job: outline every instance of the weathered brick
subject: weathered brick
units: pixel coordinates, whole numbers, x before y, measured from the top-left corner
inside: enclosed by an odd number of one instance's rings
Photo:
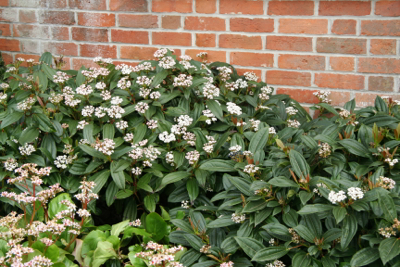
[[[374,106],[374,103],[377,95],[382,96],[386,95],[385,94],[379,93],[356,93],[355,95],[356,105],[357,107],[361,107]],[[400,94],[396,94],[398,95],[390,95],[390,96],[393,100],[397,100],[400,101]]]
[[[301,15],[307,16],[314,15],[314,2],[312,1],[281,1],[283,2],[277,1],[270,1],[268,5],[268,15],[284,15],[303,16]]]
[[[17,15],[18,14],[16,9],[10,9],[6,8],[8,9],[0,9],[0,21],[11,22],[18,22]]]
[[[358,72],[379,73],[396,74],[400,74],[400,59],[392,58],[359,58],[358,67]]]
[[[247,14],[260,15],[264,14],[263,1],[264,0],[220,0],[219,12],[222,14]]]
[[[187,13],[191,13],[193,4],[192,3],[193,0],[152,0],[152,11],[155,12],[172,12]]]
[[[113,64],[118,65],[123,64],[134,67],[138,65],[140,63],[138,62],[123,61],[119,60],[117,61],[113,61]]]
[[[365,21],[361,21],[361,34],[363,35],[386,36],[400,36],[400,20],[363,20]]]
[[[97,1],[89,0],[69,0],[69,7],[71,8],[75,8],[81,10],[106,10],[106,0],[95,0]]]
[[[78,56],[78,45],[73,43],[69,43],[63,42],[64,43],[58,42],[44,42],[42,43],[43,47],[43,51],[52,53],[54,55],[61,55],[74,56]]]
[[[284,94],[288,95],[292,98],[301,103],[306,103],[315,104],[319,103],[318,98],[313,95],[313,93],[320,91],[318,90],[313,90],[289,88],[277,88],[276,93],[279,94]]]
[[[221,34],[219,37],[219,46],[225,48],[233,48],[254,49],[262,49],[262,45],[261,36],[249,36],[243,35],[225,34]]]
[[[346,38],[337,38],[317,37],[317,52],[322,53],[329,53],[352,54],[366,54],[366,47],[367,41],[366,39]]]
[[[312,38],[310,37],[302,37],[280,36],[267,36],[266,47],[267,49],[276,50],[297,51],[312,51]]]
[[[278,62],[278,64],[279,68],[288,69],[292,69],[313,70],[325,70],[325,57],[323,56],[301,55],[279,55]]]
[[[52,38],[54,40],[69,40],[69,29],[67,27],[63,27],[56,26],[52,27],[51,26]]]
[[[174,45],[191,46],[192,41],[191,38],[191,34],[189,33],[168,32],[152,32],[152,43],[156,45]]]
[[[133,0],[135,1],[129,0],[110,0],[110,10],[115,11],[123,11],[142,12],[147,12],[148,10],[148,5],[147,0]]]
[[[39,42],[32,40],[20,40],[21,48],[21,52],[28,53],[40,53]]]
[[[330,67],[332,70],[341,71],[354,71],[355,65],[355,58],[353,57],[330,57],[330,62],[329,60],[330,66]]]
[[[373,76],[369,76],[368,79],[368,90],[373,91],[382,91],[393,92],[394,86],[394,78],[392,77]]]
[[[116,58],[117,54],[117,50],[116,46],[112,45],[99,45],[81,44],[80,47],[80,56],[87,57],[95,57],[99,56],[107,58]]]
[[[233,18],[231,19],[230,20],[230,30],[232,31],[249,32],[273,32],[274,30],[274,20],[272,19],[267,19],[257,18],[253,19],[247,18]]]
[[[181,17],[179,16],[162,16],[162,28],[167,29],[177,29],[181,27]]]
[[[9,4],[8,0],[0,0],[0,6],[8,6]]]
[[[241,52],[231,52],[230,55],[230,63],[236,65],[246,66],[263,67],[273,67],[274,59],[274,55],[272,54],[257,53]]]
[[[108,42],[108,29],[88,28],[73,27],[72,30],[72,39],[78,41],[82,41],[101,42]]]
[[[311,86],[311,74],[307,72],[297,72],[289,71],[271,70],[267,70],[266,75],[266,81],[268,84],[275,85],[283,85],[304,86]]]
[[[225,19],[213,17],[193,17],[189,16],[185,18],[185,24],[184,28],[187,30],[191,30],[210,31],[225,31],[226,29],[225,23]]]
[[[185,51],[185,55],[188,55],[192,57],[193,59],[201,61],[201,59],[197,58],[197,54],[198,54],[201,52],[207,52],[208,54],[207,59],[208,61],[206,62],[226,62],[226,52],[224,51],[216,51],[204,50],[192,49],[188,49]]]
[[[202,13],[211,14],[216,12],[216,0],[203,0],[199,1],[197,0],[195,4],[196,6],[196,12],[198,13]]]
[[[318,87],[329,88],[333,88],[359,90],[364,89],[364,76],[362,75],[339,74],[326,73],[316,73],[315,76],[315,82],[314,82]]]
[[[39,14],[39,19],[40,23],[47,24],[56,24],[71,25],[75,24],[75,20],[74,13],[69,11],[42,11],[40,15]]]
[[[295,33],[316,34],[326,34],[328,31],[328,20],[326,19],[279,19],[279,32],[282,33]]]
[[[158,28],[158,17],[153,15],[143,15],[123,14],[119,14],[118,17],[119,21],[119,25],[120,27],[141,28]]]
[[[139,44],[148,44],[149,42],[149,33],[145,31],[138,31],[120,30],[112,29],[111,32],[111,36],[112,42],[130,43]]]
[[[396,53],[396,40],[392,39],[372,39],[370,45],[371,43],[370,51],[372,54],[379,55],[395,55]]]
[[[11,64],[13,61],[13,55],[9,53],[2,52],[2,57],[6,65],[9,64]],[[1,4],[1,0],[0,0],[0,4]]]
[[[375,3],[375,14],[377,15],[394,17],[396,16],[400,16],[400,1],[380,1]]]
[[[23,1],[19,0],[10,0],[10,3],[9,3],[11,7],[31,7],[29,8],[39,7],[40,5],[40,0],[27,0]]]
[[[30,25],[26,24],[14,24],[13,27],[13,31],[14,37],[26,37],[35,38],[50,39],[50,35],[49,28],[48,26]]]
[[[36,13],[36,11],[34,10],[20,10],[19,13],[19,22],[26,23],[33,23],[37,22]]]
[[[79,12],[78,15],[78,24],[82,26],[104,27],[110,27],[115,26],[115,14],[101,13],[83,12]]]
[[[58,1],[50,0],[40,0],[40,7],[45,8],[67,8],[67,0],[56,0]],[[33,6],[36,7],[38,6]]]
[[[370,15],[371,11],[371,2],[369,1],[366,2],[362,1],[321,1],[319,4],[319,8],[318,15],[323,16],[340,16],[344,15],[357,16],[361,16]]]
[[[0,36],[11,36],[11,24],[0,24]]]
[[[8,39],[4,39],[0,38],[0,51],[20,51],[20,47],[19,49],[20,44],[18,40]]]
[[[196,33],[196,46],[201,47],[215,47],[216,45],[216,35],[214,34],[210,34],[204,33],[206,34]]]
[[[93,59],[74,58],[73,58],[72,61],[73,61],[72,65],[73,69],[78,70],[83,66],[87,68],[93,67],[96,68],[99,66],[97,64],[93,62]]]
[[[356,24],[357,24],[356,20],[339,20],[339,19],[334,21],[332,27],[331,32],[335,34],[346,35],[344,34],[355,35],[356,33]]]
[[[149,60],[154,59],[154,53],[159,49],[152,47],[147,47],[127,46],[121,46],[120,49],[121,58],[127,59],[142,60]]]

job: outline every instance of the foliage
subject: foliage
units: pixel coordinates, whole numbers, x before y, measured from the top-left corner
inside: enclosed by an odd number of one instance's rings
[[[300,105],[286,95],[272,95],[273,90],[251,73],[239,76],[233,67],[225,63],[206,64],[206,54],[199,55],[204,62],[195,61],[184,55],[179,61],[170,50],[162,49],[155,53],[156,60],[145,61],[134,67],[123,65],[115,66],[108,59],[95,58],[99,68],[61,71],[51,67],[53,57],[46,52],[41,58],[41,64],[29,63],[27,68],[21,66],[21,60],[10,66],[4,77],[8,79],[1,96],[0,127],[1,158],[5,163],[0,169],[3,196],[1,212],[5,215],[23,208],[9,199],[6,192],[23,193],[23,188],[8,182],[16,177],[15,168],[28,163],[51,168],[49,176],[43,178],[44,185],[50,186],[59,183],[68,195],[77,192],[82,180],[94,182],[93,192],[98,194],[99,198],[85,204],[93,214],[92,225],[73,241],[73,259],[82,266],[118,265],[147,266],[180,266],[206,267],[211,266],[358,266],[398,266],[400,259],[399,186],[400,172],[397,148],[400,144],[400,104],[389,98],[377,97],[375,106],[356,110],[354,100],[347,103],[343,109],[336,109],[329,104],[328,92],[315,94],[321,102],[313,107],[323,115],[313,120]],[[152,259],[169,258],[161,265]]]

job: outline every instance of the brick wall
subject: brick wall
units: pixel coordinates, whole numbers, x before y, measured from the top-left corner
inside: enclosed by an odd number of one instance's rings
[[[399,83],[400,65],[400,1],[326,1],[224,0],[0,0],[0,50],[4,52],[5,59],[10,61],[18,57],[33,58],[45,51],[67,56],[68,68],[78,68],[82,65],[92,65],[91,58],[97,56],[113,58],[117,64],[121,62],[133,64],[146,59],[151,59],[156,48],[165,47],[174,48],[179,56],[184,54],[195,57],[198,52],[208,51],[210,61],[226,61],[236,66],[242,72],[253,70],[260,78],[276,88],[278,93],[286,93],[303,103],[310,104],[316,100],[311,94],[317,90],[327,89],[332,91],[333,104],[340,105],[355,97],[359,107],[373,103],[374,95],[391,95],[400,101]]]

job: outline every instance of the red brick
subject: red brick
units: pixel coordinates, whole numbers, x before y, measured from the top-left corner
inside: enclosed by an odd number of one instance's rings
[[[115,11],[125,11],[142,12],[146,12],[148,11],[148,7],[147,0],[110,0],[110,10]]]
[[[124,64],[130,66],[134,67],[138,65],[140,63],[138,62],[121,61],[113,61],[113,64],[117,66],[118,65]]]
[[[364,89],[364,76],[362,75],[337,74],[327,73],[318,73],[316,74],[315,75],[315,82],[314,82],[318,87],[329,88],[333,88],[359,90]]]
[[[158,28],[158,17],[153,15],[142,15],[124,14],[120,14],[119,16],[118,14],[119,21],[119,25],[120,27],[141,28]]]
[[[199,58],[197,58],[197,53],[198,54],[201,52],[207,52],[208,54],[207,58],[208,62],[226,62],[226,55],[225,51],[218,51],[202,50],[192,49],[188,49],[185,51],[185,55],[187,55],[191,56],[194,60],[198,60],[201,61],[201,59]]]
[[[11,36],[11,32],[10,28],[11,24],[0,24],[0,36]]]
[[[225,34],[221,34],[219,37],[219,46],[223,48],[236,48],[251,49],[255,49],[259,50],[262,49],[262,43],[261,36],[249,36],[241,35]]]
[[[219,12],[222,14],[247,14],[260,15],[264,14],[263,4],[263,0],[220,0]]]
[[[81,10],[106,10],[106,0],[95,0],[97,1],[89,0],[69,0],[69,8],[75,8]]]
[[[213,17],[186,17],[185,20],[185,24],[184,28],[187,30],[191,30],[210,31],[225,31],[226,29],[225,23],[225,19]]]
[[[73,43],[69,43],[51,42],[44,42],[46,43],[42,43],[44,52],[49,52],[55,55],[61,55],[74,56],[78,56],[78,45],[77,45]]]
[[[65,63],[63,67],[59,68],[64,70],[68,70],[72,69],[71,64],[71,58],[69,57],[63,57],[62,59],[64,62]],[[55,57],[59,60],[61,58],[59,57]]]
[[[356,24],[357,24],[356,20],[335,20],[333,23],[332,27],[331,32],[335,34],[339,34],[343,35],[348,34],[355,35],[356,33]]]
[[[289,71],[271,70],[267,70],[266,77],[266,81],[268,84],[275,85],[283,85],[304,86],[311,86],[311,74],[307,72],[295,72]]]
[[[167,29],[177,29],[181,27],[181,17],[179,16],[162,16],[162,28]]]
[[[332,70],[341,71],[354,71],[355,67],[355,58],[353,57],[330,57],[330,67]]]
[[[285,1],[281,2],[275,1],[271,1],[268,5],[268,15],[288,15],[299,16],[303,15],[307,16],[314,15],[314,2],[306,1],[293,1],[287,2]]]
[[[346,38],[336,38],[318,37],[317,40],[317,52],[322,53],[329,53],[352,54],[366,54],[366,47],[367,41],[366,39]]]
[[[0,6],[8,6],[9,4],[8,0],[0,0]]]
[[[313,93],[320,91],[318,90],[314,90],[285,88],[278,88],[276,91],[277,94],[284,94],[288,95],[292,98],[301,103],[306,103],[315,104],[319,103],[318,98],[313,95]]]
[[[356,93],[355,96],[356,103],[357,107],[361,107],[374,106],[376,96],[384,96],[384,94],[380,93]],[[400,101],[400,94],[396,94],[398,95],[390,95],[390,96],[393,100],[397,100]]]
[[[279,19],[279,32],[282,33],[295,33],[316,34],[324,34],[328,33],[328,20],[324,19]]]
[[[202,13],[211,14],[216,12],[216,0],[203,0],[199,1],[197,0],[195,4],[196,6],[196,12],[198,13]]]
[[[154,59],[154,54],[158,49],[156,48],[150,47],[146,47],[126,46],[121,46],[120,50],[121,56],[121,58],[127,59],[142,60],[149,60]]]
[[[35,10],[20,10],[19,13],[19,22],[26,23],[33,23],[37,22],[36,14]]]
[[[361,34],[364,35],[387,36],[400,36],[400,20],[367,20],[365,21],[361,21]]]
[[[81,28],[73,27],[72,30],[72,40],[81,41],[102,42],[108,42],[108,31],[107,29],[89,28]]]
[[[372,54],[379,55],[395,55],[396,53],[396,40],[392,39],[372,39],[371,42],[371,46],[370,51]]]
[[[262,71],[260,70],[254,69],[250,69],[236,68],[236,70],[239,76],[243,76],[245,74],[243,73],[249,72],[253,72],[258,77],[257,81],[259,82],[261,81]]]
[[[319,4],[319,10],[318,15],[323,16],[340,16],[344,15],[357,16],[363,16],[371,14],[371,1],[366,2],[360,1],[321,1]]]
[[[382,91],[393,92],[394,86],[394,78],[392,77],[373,76],[369,76],[368,79],[368,90],[373,91]]]
[[[9,3],[11,7],[38,7],[40,5],[40,1],[38,0],[10,0],[10,3]]]
[[[18,14],[16,9],[10,9],[6,8],[8,9],[0,9],[0,21],[11,22],[18,22],[17,15]]]
[[[50,0],[40,0],[40,7],[45,8],[67,8],[67,0],[56,0],[58,1]],[[36,7],[35,5],[34,7]]]
[[[1,39],[0,37],[0,51],[20,51],[19,45],[20,45],[19,41],[18,40],[8,39]]]
[[[233,18],[231,19],[230,20],[230,30],[232,31],[249,32],[273,32],[274,30],[274,20],[272,19],[264,19],[258,18],[254,19],[244,18]]]
[[[297,51],[312,51],[312,38],[310,37],[301,37],[279,36],[267,36],[266,48],[272,50],[276,50]]]
[[[292,69],[313,70],[325,70],[325,57],[323,56],[300,55],[299,55],[280,55],[278,60],[278,64],[279,68],[288,69]]]
[[[117,53],[117,49],[116,46],[110,45],[99,45],[81,44],[80,47],[80,56],[87,57],[99,57],[97,56],[108,58],[116,58]]]
[[[149,33],[145,31],[140,31],[116,30],[112,29],[111,32],[111,36],[112,42],[130,43],[139,44],[148,44],[149,42]]]
[[[93,67],[96,68],[99,66],[97,64],[93,62],[93,59],[74,58],[73,58],[73,62],[72,66],[74,70],[78,70],[83,66],[87,68]]]
[[[400,74],[400,59],[390,58],[359,58],[358,67],[358,72],[382,73],[393,74],[391,73]]]
[[[13,31],[14,37],[26,37],[35,38],[50,39],[50,35],[49,28],[48,26],[30,25],[26,24],[14,24],[13,27]]]
[[[214,34],[206,34],[196,33],[196,46],[201,47],[215,47],[216,45],[216,35]]]
[[[380,1],[376,3],[375,8],[375,14],[377,15],[394,17],[396,16],[400,16],[400,2],[398,1]]]
[[[75,24],[75,21],[74,12],[66,11],[42,11],[40,17],[39,15],[40,20],[40,23],[47,24],[56,24],[71,25]]]
[[[191,46],[192,41],[190,33],[166,32],[152,32],[152,43],[156,45],[172,45]]]
[[[104,27],[110,27],[115,26],[115,14],[100,13],[84,12],[79,12],[78,15],[78,24],[82,26]]]
[[[13,58],[12,54],[2,52],[2,56],[5,63],[7,66],[7,64],[11,64],[13,62]],[[0,4],[1,4],[1,0],[0,0]]]
[[[152,0],[152,11],[155,12],[172,12],[187,13],[191,13],[192,11],[192,0]]]
[[[56,27],[51,27],[52,29],[52,39],[57,40],[69,40],[69,29],[66,27],[62,27],[54,26]]]
[[[33,53],[38,54],[40,53],[39,48],[39,42],[30,40],[20,40],[21,52],[28,53]]]
[[[274,55],[272,54],[255,53],[243,52],[231,52],[230,57],[230,63],[236,65],[246,66],[263,67],[273,67],[274,59]]]

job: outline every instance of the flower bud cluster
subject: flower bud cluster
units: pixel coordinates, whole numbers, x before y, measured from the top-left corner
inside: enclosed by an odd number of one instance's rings
[[[272,263],[265,264],[267,265],[264,267],[284,267],[286,266],[283,262],[279,260],[276,260]]]
[[[331,146],[327,143],[323,143],[318,145],[319,147],[319,151],[318,149],[319,156],[323,158],[327,158],[331,153]]]
[[[216,141],[213,136],[208,136],[207,134],[206,138],[208,142],[203,145],[203,150],[208,153],[212,153],[214,149],[214,145],[216,142]]]
[[[330,101],[329,97],[331,93],[330,91],[318,91],[320,92],[316,92],[312,94],[317,97],[320,103],[325,103],[329,104],[331,103],[331,99]]]
[[[234,115],[238,115],[238,116],[242,114],[242,110],[239,106],[232,102],[227,102],[227,109],[229,113],[230,114]]]
[[[385,189],[390,190],[395,188],[396,182],[392,179],[382,176],[380,176],[376,184],[377,187],[381,187]]]
[[[246,216],[245,214],[233,213],[231,217],[232,221],[236,223],[241,223],[245,221],[246,220]]]
[[[146,251],[140,252],[135,254],[135,257],[143,259],[147,261],[151,266],[155,266],[178,267],[184,267],[183,265],[175,261],[175,254],[184,248],[180,245],[176,247],[167,248],[167,247],[157,243],[150,241],[145,245],[143,245]]]

